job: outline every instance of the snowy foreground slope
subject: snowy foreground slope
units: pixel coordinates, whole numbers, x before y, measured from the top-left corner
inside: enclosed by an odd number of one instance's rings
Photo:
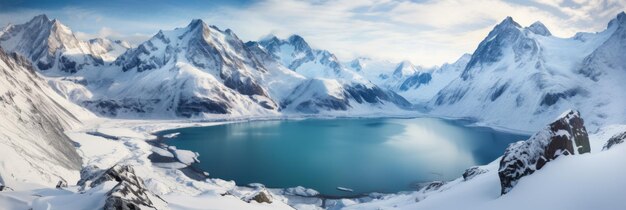
[[[374,195],[359,199],[320,200],[314,190],[301,188],[283,189],[266,189],[261,186],[239,187],[234,183],[217,179],[202,181],[191,179],[180,170],[185,167],[185,157],[169,163],[154,163],[147,157],[154,153],[173,158],[188,152],[163,148],[149,143],[155,138],[148,133],[158,130],[191,125],[186,123],[143,121],[96,120],[90,122],[83,128],[68,132],[68,136],[81,145],[77,150],[83,159],[83,178],[112,167],[132,166],[133,170],[125,176],[141,178],[139,189],[145,190],[145,196],[127,196],[140,198],[141,203],[149,200],[158,209],[318,209],[324,207],[332,209],[510,209],[542,209],[546,207],[553,209],[620,209],[626,205],[622,198],[626,191],[621,175],[626,172],[621,165],[626,164],[626,146],[623,142],[626,131],[626,125],[608,126],[589,136],[590,153],[560,156],[550,161],[539,170],[521,178],[507,194],[501,196],[501,182],[499,176],[501,158],[485,166],[472,167],[457,180],[427,183],[420,191],[383,195]],[[45,206],[54,209],[92,209],[104,206],[110,197],[108,192],[119,184],[111,180],[102,185],[84,189],[83,185],[70,183],[68,187],[54,190],[54,185],[35,185],[16,182],[11,186],[15,191],[0,191],[0,204],[15,209],[33,208],[40,209]],[[552,135],[540,130],[531,140],[548,136],[569,138],[570,134],[579,133],[573,123],[571,128],[560,126]],[[565,122],[575,122],[570,120],[572,115],[564,115]],[[607,149],[603,149],[611,138],[614,143]],[[220,123],[203,123],[204,127]],[[544,147],[535,147],[543,152]]]
[[[504,164],[511,157],[500,158],[487,165],[468,169],[460,178],[447,182],[434,182],[419,191],[405,194],[391,195],[369,202],[350,205],[344,209],[500,209],[622,209],[626,206],[626,202],[623,198],[626,193],[626,181],[620,176],[626,172],[626,168],[622,167],[626,162],[626,144],[618,144],[606,149],[606,144],[609,139],[620,139],[623,143],[626,126],[622,125],[604,127],[596,133],[589,136],[590,145],[586,145],[586,149],[590,149],[590,153],[584,153],[577,151],[584,146],[574,147],[569,155],[563,155],[564,149],[550,152],[552,147],[559,144],[566,149],[569,141],[573,142],[577,139],[570,135],[584,135],[578,129],[582,124],[577,112],[566,112],[563,116],[548,127],[543,129],[528,140],[512,144],[507,150],[520,149],[518,145],[532,145],[526,151],[516,154],[515,158],[525,161],[514,163],[516,166]],[[513,188],[502,188],[502,173],[504,168],[512,167],[522,167],[525,163],[534,173],[517,173],[517,175],[525,174]],[[541,153],[547,157],[554,154],[553,159],[546,163],[528,161],[535,155]],[[502,195],[502,189],[507,189],[506,194]]]
[[[0,152],[2,159],[0,165],[0,181],[9,185],[17,181],[44,184],[56,184],[59,180],[75,181],[78,177],[77,171],[81,166],[81,157],[76,153],[73,143],[62,131],[79,127],[82,120],[95,117],[93,114],[73,104],[55,93],[35,71],[27,59],[14,53],[7,54],[0,47],[0,114],[1,118],[0,123]]]
[[[57,21],[40,15],[25,24],[8,26],[0,34],[0,126],[0,208],[6,209],[322,209],[570,209],[624,209],[626,149],[626,133],[624,103],[625,56],[626,14],[621,13],[600,33],[582,33],[567,39],[554,37],[540,22],[524,28],[509,18],[498,24],[472,55],[464,55],[455,63],[427,69],[405,62],[398,64],[360,59],[344,65],[329,51],[313,49],[298,35],[283,39],[271,37],[255,42],[244,43],[231,30],[221,30],[196,19],[183,28],[160,32],[134,49],[122,41],[99,39],[88,41],[78,40],[69,29]],[[530,139],[510,145],[498,159],[487,165],[470,168],[456,180],[445,180],[428,183],[418,191],[384,195],[376,194],[357,199],[325,199],[311,188],[267,189],[260,184],[244,187],[189,170],[188,165],[197,160],[195,153],[155,143],[154,131],[184,126],[213,125],[218,123],[188,123],[187,117],[245,119],[253,117],[270,118],[287,114],[326,114],[330,116],[379,113],[402,113],[409,105],[402,95],[414,102],[426,103],[432,114],[455,117],[474,117],[481,123],[536,132]],[[180,122],[99,118],[70,101],[75,102],[103,116],[122,118],[177,118]],[[562,111],[574,107],[582,112]]]

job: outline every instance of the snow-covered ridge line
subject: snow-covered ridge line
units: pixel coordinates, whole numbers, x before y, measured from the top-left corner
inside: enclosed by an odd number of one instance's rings
[[[26,23],[6,28],[0,39],[0,45],[8,47],[10,51],[29,56],[32,62],[37,63],[37,70],[46,75],[54,89],[62,95],[102,116],[122,118],[148,118],[161,119],[184,118],[209,118],[214,115],[250,116],[259,115],[276,115],[293,113],[314,114],[331,114],[337,112],[350,112],[402,110],[411,108],[411,104],[393,91],[381,88],[342,66],[333,54],[324,50],[311,49],[302,37],[293,36],[287,41],[265,42],[267,41],[243,43],[231,29],[222,30],[197,19],[192,21],[185,27],[159,31],[153,37],[134,48],[123,42],[103,39],[95,39],[88,42],[77,40],[72,31],[57,20],[50,20],[43,14]],[[301,58],[300,52],[280,53],[291,46],[307,55]],[[32,45],[33,39],[49,40]],[[36,54],[43,50],[49,51],[48,55]],[[29,34],[38,34],[35,39]],[[297,63],[287,63],[288,59]]]

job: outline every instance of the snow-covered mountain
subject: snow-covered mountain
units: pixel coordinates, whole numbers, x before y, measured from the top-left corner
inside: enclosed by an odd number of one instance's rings
[[[387,88],[394,91],[413,103],[418,104],[423,104],[429,101],[444,87],[461,74],[471,55],[465,54],[455,62],[450,64],[446,63],[441,66],[426,68],[415,65],[409,61],[404,61],[396,63],[385,60],[379,60],[370,58],[362,57],[357,58],[345,64],[349,68],[363,76],[379,86]]]
[[[106,38],[95,38],[88,41],[94,53],[101,56],[102,59],[106,62],[111,62],[115,60],[119,56],[124,53],[132,47],[128,42],[120,40],[110,40]]]
[[[353,110],[362,112],[374,110],[386,111],[410,108],[410,103],[396,93],[378,87],[357,74],[342,67],[335,56],[327,51],[311,49],[301,36],[293,36],[289,42],[298,51],[311,56],[301,58],[278,56],[281,51],[267,41],[243,43],[230,29],[224,30],[208,25],[201,20],[194,20],[185,27],[167,31],[160,31],[150,39],[130,49],[128,43],[99,38],[87,42],[76,39],[70,29],[56,20],[50,20],[43,14],[24,24],[6,27],[0,41],[0,45],[9,47],[10,51],[20,53],[41,66],[38,70],[45,74],[51,86],[60,94],[103,116],[166,118],[178,117],[241,116],[257,116],[278,115],[282,113],[302,113],[341,112]],[[49,54],[41,54],[42,50]]]
[[[555,38],[544,25],[538,22],[524,28],[509,17],[496,26],[480,44],[463,70],[461,75],[440,91],[430,103],[435,114],[459,117],[472,117],[489,124],[500,125],[523,130],[536,130],[564,110],[571,108],[579,109],[588,123],[588,127],[595,129],[600,125],[608,123],[623,123],[626,118],[624,107],[626,95],[621,89],[625,89],[626,69],[623,60],[626,53],[625,37],[626,19],[624,12],[610,22],[606,30],[598,33],[580,33],[571,38]]]
[[[286,39],[280,39],[275,36],[271,35],[257,42],[250,42],[246,44],[257,49],[267,52],[268,57],[309,79],[310,80],[300,85],[288,98],[286,105],[298,112],[313,113],[318,113],[315,107],[319,106],[326,107],[330,107],[335,110],[347,110],[352,107],[351,103],[356,105],[365,104],[394,104],[399,107],[403,108],[407,108],[412,105],[399,95],[392,91],[381,87],[373,83],[366,78],[356,72],[349,69],[342,65],[335,55],[326,50],[320,50],[311,48],[307,42],[301,37],[297,35],[293,35]],[[293,105],[295,101],[296,106]]]
[[[63,132],[80,125],[82,120],[94,117],[91,113],[73,104],[55,93],[35,71],[28,59],[13,53],[6,53],[0,47],[0,114],[2,118],[0,122],[0,152],[1,156],[0,173],[0,182],[10,186],[13,182],[26,182],[50,185],[54,185],[60,180],[74,181],[78,180],[78,173],[82,162],[71,141]]]
[[[8,52],[15,52],[30,59],[38,70],[44,71],[53,70],[47,73],[52,75],[76,72],[89,66],[102,66],[104,63],[102,56],[93,50],[89,43],[78,39],[69,28],[56,19],[51,20],[45,15],[40,15],[35,17],[27,23],[16,25],[10,25],[3,29],[3,33],[0,34],[0,46]]]

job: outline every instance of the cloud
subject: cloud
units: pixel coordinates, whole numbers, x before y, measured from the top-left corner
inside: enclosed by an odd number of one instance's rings
[[[471,53],[492,27],[507,16],[511,16],[519,23],[526,26],[538,20],[543,22],[556,36],[569,37],[580,31],[598,31],[604,29],[608,21],[624,8],[624,3],[612,0],[594,1],[538,0],[534,4],[489,0],[469,0],[407,1],[373,0],[352,1],[348,0],[325,1],[273,0],[267,0],[243,8],[231,9],[225,8],[203,17],[212,24],[231,27],[241,38],[256,39],[271,32],[283,37],[296,33],[301,35],[316,47],[327,49],[335,53],[344,60],[357,56],[371,56],[397,61],[407,59],[422,65],[435,65],[453,61],[464,53]]]
[[[511,16],[522,25],[528,25],[538,20],[544,23],[556,36],[569,37],[580,31],[602,31],[610,19],[614,18],[617,13],[624,10],[626,3],[622,0],[533,0],[529,1],[509,0],[428,0],[315,0],[311,1],[295,0],[262,0],[256,2],[239,5],[212,5],[198,4],[162,5],[168,8],[157,13],[141,9],[129,16],[114,14],[110,11],[101,11],[76,7],[64,7],[57,11],[44,11],[60,19],[76,31],[81,31],[81,37],[115,37],[137,43],[156,33],[160,29],[167,30],[184,26],[193,18],[201,18],[210,24],[231,28],[243,40],[256,40],[270,33],[283,37],[293,34],[300,34],[314,47],[328,50],[338,55],[339,59],[347,60],[357,56],[377,57],[394,61],[409,60],[422,65],[439,65],[445,62],[452,62],[464,53],[471,53],[493,27],[507,16]],[[0,24],[8,20],[16,22],[33,16],[38,11],[22,10],[8,13],[0,13]]]

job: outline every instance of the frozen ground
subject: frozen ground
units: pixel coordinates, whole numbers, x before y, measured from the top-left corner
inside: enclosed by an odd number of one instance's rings
[[[626,125],[605,126],[590,137],[592,153],[578,156],[569,156],[550,162],[549,166],[524,179],[508,195],[500,196],[500,186],[497,174],[498,160],[480,168],[489,171],[465,182],[460,178],[446,183],[437,190],[382,195],[377,198],[326,200],[327,207],[352,209],[539,209],[548,206],[558,209],[616,209],[626,206],[626,201],[622,199],[626,192],[626,182],[621,176],[626,173],[626,168],[620,167],[626,164],[626,145],[618,145],[604,152],[600,149],[611,136],[626,130]],[[76,149],[83,159],[83,166],[97,166],[101,168],[107,168],[116,164],[133,165],[138,176],[143,178],[148,189],[166,200],[168,209],[294,209],[319,209],[322,202],[312,190],[302,189],[287,191],[279,189],[271,189],[273,203],[246,202],[241,199],[255,192],[254,187],[238,187],[234,182],[210,178],[205,181],[198,181],[187,177],[176,167],[164,167],[150,162],[148,156],[154,151],[162,155],[172,157],[183,156],[180,161],[187,165],[194,160],[194,152],[163,150],[149,144],[157,138],[150,134],[156,131],[181,127],[218,125],[238,121],[204,122],[121,120],[94,119],[81,128],[66,133],[81,146]],[[89,209],[94,206],[102,205],[106,186],[92,189],[87,193],[77,193],[76,180],[68,180],[70,187],[63,189],[54,189],[54,186],[46,186],[21,183],[10,187],[16,191],[0,192],[0,206],[16,209],[32,208],[37,209]],[[116,136],[117,140],[103,137]],[[91,135],[95,132],[103,135]]]

